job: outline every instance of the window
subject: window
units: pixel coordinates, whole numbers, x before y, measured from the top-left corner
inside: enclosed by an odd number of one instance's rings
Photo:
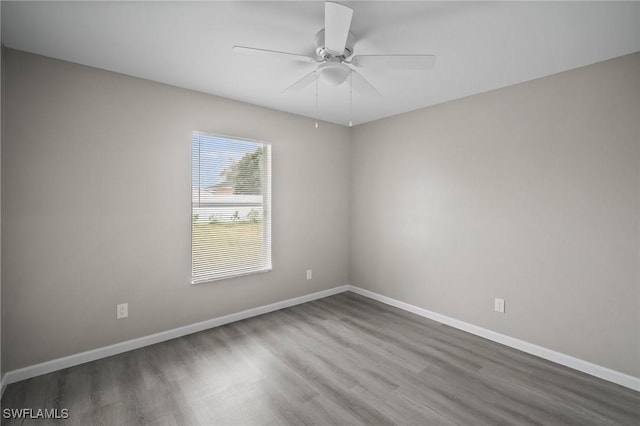
[[[271,192],[271,160],[270,145],[261,142],[242,140],[194,132],[192,139],[192,284],[271,270],[271,214],[270,210]]]

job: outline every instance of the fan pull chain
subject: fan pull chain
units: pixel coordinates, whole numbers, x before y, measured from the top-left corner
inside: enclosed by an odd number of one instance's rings
[[[318,126],[318,74],[317,70],[315,74],[316,78],[315,81],[316,85],[315,104],[315,127],[317,130]]]
[[[349,96],[349,127],[353,127],[352,116],[352,102],[353,82],[353,70],[350,71]]]

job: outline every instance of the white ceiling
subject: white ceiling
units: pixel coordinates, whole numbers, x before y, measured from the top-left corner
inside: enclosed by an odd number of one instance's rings
[[[315,117],[315,85],[297,93],[281,93],[283,89],[313,69],[313,65],[232,53],[235,44],[306,54],[314,52],[314,34],[324,26],[323,2],[2,2],[2,41],[5,46],[306,116]],[[355,54],[396,53],[432,53],[437,55],[436,68],[428,71],[380,71],[364,69],[360,72],[383,93],[379,98],[353,97],[353,123],[358,124],[533,79],[631,53],[640,51],[640,2],[345,2],[355,10],[351,28],[356,37]],[[319,91],[319,119],[347,125],[349,119],[348,86],[329,87],[321,85]]]

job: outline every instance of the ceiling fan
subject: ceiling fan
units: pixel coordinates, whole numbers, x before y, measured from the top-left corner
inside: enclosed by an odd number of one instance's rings
[[[353,13],[352,8],[333,2],[325,2],[325,27],[315,35],[315,56],[242,46],[233,46],[234,52],[254,54],[316,64],[316,68],[282,91],[298,91],[319,80],[336,87],[348,80],[353,90],[363,95],[380,95],[377,89],[366,80],[357,70],[361,68],[372,69],[392,69],[419,70],[432,68],[435,64],[435,56],[428,54],[388,54],[354,55],[354,46],[356,39],[350,29]]]

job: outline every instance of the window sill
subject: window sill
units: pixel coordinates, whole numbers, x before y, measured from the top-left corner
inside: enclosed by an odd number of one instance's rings
[[[202,284],[222,280],[240,277],[251,275],[258,274],[266,273],[272,271],[272,267],[271,266],[263,268],[248,270],[232,272],[227,273],[203,278],[196,279],[191,281],[191,285]]]

